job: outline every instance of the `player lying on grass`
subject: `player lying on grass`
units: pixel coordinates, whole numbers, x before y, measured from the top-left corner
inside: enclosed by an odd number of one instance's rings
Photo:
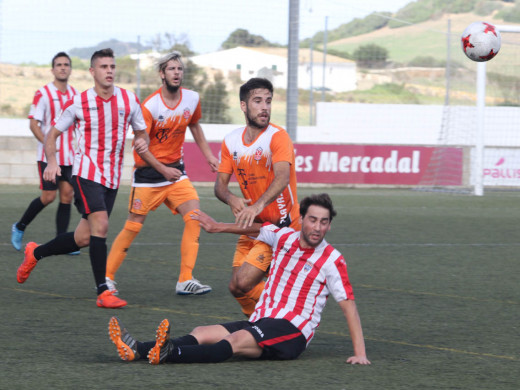
[[[171,363],[214,363],[224,361],[234,356],[258,359],[295,359],[304,351],[311,340],[320,322],[321,314],[330,293],[339,304],[348,324],[355,354],[345,361],[352,364],[371,364],[367,358],[361,323],[343,256],[323,239],[330,229],[332,219],[336,214],[329,196],[322,194],[308,197],[302,200],[300,207],[302,231],[297,231],[287,227],[282,228],[266,223],[260,228],[259,224],[244,229],[235,224],[218,223],[201,211],[194,216],[206,231],[258,235],[257,239],[267,243],[273,247],[273,259],[265,287],[253,313],[248,321],[238,321],[224,324],[196,327],[189,335],[170,339],[170,323],[168,319],[163,320],[157,329],[155,341],[137,342],[115,316],[111,318],[109,324],[109,337],[116,346],[121,359],[128,361],[148,358],[150,364]]]

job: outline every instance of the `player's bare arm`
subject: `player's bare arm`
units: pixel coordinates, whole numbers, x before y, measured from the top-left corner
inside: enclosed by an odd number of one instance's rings
[[[262,224],[258,223],[254,223],[251,227],[245,228],[241,228],[235,223],[228,223],[218,222],[207,214],[200,210],[196,210],[191,213],[190,216],[193,219],[199,221],[200,225],[206,232],[211,233],[229,233],[252,236],[255,237],[259,234]]]
[[[215,183],[214,192],[215,196],[224,203],[228,204],[230,206],[232,213],[236,216],[239,212],[245,208],[250,201],[250,199],[244,199],[237,196],[232,193],[229,189],[229,182],[232,175],[222,172],[217,172],[217,178]]]
[[[350,364],[360,364],[364,365],[371,364],[366,355],[365,345],[361,322],[357,308],[354,300],[345,300],[338,302],[346,319],[353,345],[354,355],[350,357],[345,361]]]
[[[277,198],[280,194],[290,183],[290,162],[281,161],[273,164],[273,170],[275,177],[265,193],[253,204],[241,210],[236,216],[236,222],[243,228],[248,227],[252,225],[256,216],[261,213],[263,209]]]
[[[45,136],[42,131],[40,122],[37,120],[32,118],[30,121],[29,127],[31,131],[35,137],[39,142],[43,143],[45,142],[44,140]]]
[[[196,123],[197,124],[190,124],[189,127],[194,139],[198,146],[201,151],[205,157],[212,171],[213,172],[217,172],[219,163],[218,159],[214,156],[208,144],[200,124]]]
[[[63,134],[59,130],[54,127],[52,127],[45,137],[44,142],[44,147],[45,153],[47,160],[47,166],[44,171],[43,176],[46,181],[56,182],[56,176],[61,176],[61,169],[57,163],[56,156],[56,140]]]
[[[144,129],[139,131],[135,131],[134,140],[134,146],[135,150],[140,156],[148,165],[152,167],[164,176],[167,180],[171,181],[175,181],[179,179],[182,174],[181,170],[171,167],[169,167],[158,161],[152,153],[148,149],[149,142],[149,138],[148,134]]]

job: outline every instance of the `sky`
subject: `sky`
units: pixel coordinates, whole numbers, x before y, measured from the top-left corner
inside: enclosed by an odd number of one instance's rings
[[[135,42],[139,39],[142,44],[149,44],[153,38],[166,33],[172,34],[179,40],[187,40],[192,50],[200,54],[216,51],[232,32],[238,28],[246,29],[252,34],[260,35],[272,42],[288,44],[288,32],[289,0],[147,0],[0,0],[0,62],[14,63],[31,62],[47,64],[54,54],[62,50],[67,51],[72,48],[93,46],[100,42],[114,38],[126,42]],[[329,30],[357,18],[362,18],[373,12],[394,12],[414,0],[299,0],[299,39],[305,39],[324,29],[326,19]]]

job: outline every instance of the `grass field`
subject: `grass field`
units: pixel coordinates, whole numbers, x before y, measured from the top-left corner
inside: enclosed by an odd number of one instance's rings
[[[364,329],[370,366],[348,366],[344,361],[353,352],[345,321],[337,304],[331,298],[319,329],[309,348],[298,360],[286,362],[247,361],[236,359],[220,364],[151,366],[144,362],[126,363],[121,361],[107,335],[107,322],[116,313],[138,339],[152,339],[157,325],[163,318],[171,318],[175,335],[185,334],[198,325],[243,319],[238,306],[227,290],[231,259],[236,238],[231,235],[202,235],[195,276],[213,286],[213,293],[197,297],[180,297],[173,293],[179,265],[179,239],[182,229],[181,219],[163,208],[150,215],[116,278],[121,296],[129,302],[128,307],[115,311],[97,308],[87,248],[77,257],[62,256],[44,259],[24,285],[17,284],[15,274],[23,256],[10,246],[10,227],[37,193],[35,186],[1,186],[0,191],[0,210],[3,228],[0,234],[0,303],[1,307],[0,338],[2,348],[0,389],[135,389],[139,388],[298,389],[517,389],[519,381],[520,266],[519,251],[520,192],[491,192],[482,197],[459,196],[399,190],[328,189],[339,212],[328,238],[346,257]],[[27,228],[25,241],[45,242],[53,236],[55,205],[51,205]],[[202,206],[218,219],[230,221],[228,208],[213,197],[211,188],[199,187]],[[128,188],[122,187],[111,219],[110,244],[125,220]],[[299,197],[324,189],[302,188]]]

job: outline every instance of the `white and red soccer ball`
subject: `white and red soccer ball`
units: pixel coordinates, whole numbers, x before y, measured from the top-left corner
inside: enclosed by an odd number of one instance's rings
[[[481,62],[487,61],[495,57],[499,52],[501,45],[501,38],[500,33],[495,26],[489,23],[479,21],[470,24],[464,31],[461,38],[462,48],[467,57],[474,61]]]

